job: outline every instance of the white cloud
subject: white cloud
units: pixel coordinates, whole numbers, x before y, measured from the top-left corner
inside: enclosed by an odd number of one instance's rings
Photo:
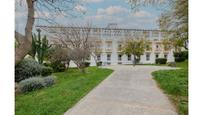
[[[99,3],[105,1],[103,0],[83,0],[84,2],[89,3]]]
[[[49,18],[50,17],[50,13],[45,11],[40,11],[42,12],[35,12],[35,16],[33,17],[38,18]]]
[[[105,9],[103,9],[101,8],[97,9],[97,14],[106,14],[111,15],[115,14],[128,12],[129,11],[125,8],[120,6],[111,6]]]
[[[130,16],[137,17],[148,17],[152,16],[149,12],[145,11],[136,11],[138,12],[131,13]]]
[[[75,9],[80,12],[85,13],[87,12],[87,8],[81,5],[77,5],[76,4]]]

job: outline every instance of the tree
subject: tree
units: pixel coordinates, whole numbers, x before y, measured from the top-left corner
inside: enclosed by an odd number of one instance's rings
[[[73,60],[73,61],[82,72],[85,72],[85,62],[90,55],[91,53],[91,38],[90,34],[91,30],[91,25],[92,24],[88,23],[84,26],[82,26],[72,25],[68,27],[60,26],[37,26],[39,27],[51,34],[54,38],[58,39],[57,43],[64,45],[62,46],[66,47],[70,49],[70,51],[69,55],[71,60]]]
[[[171,39],[172,44],[175,52],[181,52],[183,47],[184,41],[182,39],[178,39],[177,37],[177,39],[175,38],[173,39]]]
[[[170,0],[128,0],[128,2],[130,5],[132,9],[133,10],[137,10],[141,7],[143,6],[154,5],[158,5],[165,4],[169,1],[172,1]]]
[[[27,19],[25,29],[25,35],[23,35],[20,33],[16,31],[15,32],[15,37],[17,44],[18,42],[18,47],[15,47],[15,65],[19,63],[28,53],[31,49],[32,43],[32,32],[35,19],[39,19],[43,20],[50,21],[51,18],[47,17],[43,18],[44,17],[37,17],[35,16],[37,12],[41,12],[39,13],[43,14],[42,12],[50,11],[48,12],[52,14],[52,19],[54,19],[54,15],[56,17],[60,15],[66,16],[67,15],[71,15],[71,12],[69,11],[73,11],[73,10],[77,4],[75,3],[78,1],[68,0],[25,0],[26,6],[27,6],[27,10],[28,14],[27,15]],[[24,0],[19,0],[21,4]]]
[[[97,64],[98,62],[97,56],[100,55],[101,51],[102,53],[102,50],[100,46],[101,44],[97,42],[97,38],[95,41],[94,39],[91,43],[91,55],[92,55],[97,66],[99,65]]]
[[[170,31],[169,36],[173,37],[171,38],[179,39],[183,40],[183,47],[186,49],[188,49],[188,0],[173,0],[171,3],[170,9],[163,13],[159,19],[159,24],[161,29]]]
[[[181,44],[181,40],[183,41],[183,47],[188,50],[188,0],[128,0],[129,4],[130,4],[132,9],[134,10],[138,10],[141,6],[145,6],[152,5],[161,7],[161,5],[165,5],[167,7],[166,10],[163,6],[163,12],[160,17],[158,21],[160,28],[165,31],[168,32],[168,36],[171,38],[175,38],[176,40],[174,41],[178,41],[177,39],[181,39],[179,41]]]
[[[47,57],[50,62],[51,62],[51,66],[53,67],[54,71],[59,72],[57,71],[61,71],[65,69],[65,64],[67,64],[67,67],[66,68],[70,67],[69,66],[70,60],[69,55],[70,49],[63,47],[60,45],[53,45],[48,51]]]
[[[172,43],[169,39],[165,38],[167,39],[162,39],[162,44],[165,51],[167,51],[171,49],[172,47]]]
[[[126,43],[125,41],[122,49],[122,51],[126,54],[132,54],[134,56],[134,60],[133,65],[137,65],[135,64],[138,63],[140,60],[140,56],[144,54],[147,42],[146,44],[146,41],[143,39],[128,39],[127,41],[126,39]]]

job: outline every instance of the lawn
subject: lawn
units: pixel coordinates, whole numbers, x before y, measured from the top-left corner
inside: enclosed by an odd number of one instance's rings
[[[174,70],[162,70],[154,72],[152,74],[157,82],[160,88],[163,89],[164,93],[166,93],[170,99],[174,104],[178,111],[179,115],[187,115],[188,113],[188,61],[184,61],[186,62],[177,63],[176,65],[182,69]]]
[[[54,73],[55,76],[57,76],[57,80],[56,84],[51,87],[31,92],[26,94],[22,94],[16,95],[15,100],[15,114],[18,115],[61,115],[75,104],[91,90],[96,86],[109,75],[113,72],[109,69],[105,69],[94,67],[89,67],[86,74],[81,73],[76,69],[70,69],[67,71],[59,73]]]

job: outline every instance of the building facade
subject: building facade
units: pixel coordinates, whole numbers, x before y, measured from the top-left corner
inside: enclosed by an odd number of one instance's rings
[[[90,40],[96,42],[93,44],[95,44],[99,47],[100,51],[96,54],[94,54],[97,59],[97,61],[101,61],[103,66],[104,65],[108,65],[127,64],[133,64],[133,55],[127,55],[123,53],[122,53],[121,49],[123,44],[127,38],[131,38],[136,39],[142,38],[148,40],[150,48],[144,52],[144,53],[140,58],[140,64],[154,64],[157,57],[158,58],[166,58],[168,63],[169,62],[174,62],[173,49],[169,48],[165,49],[162,43],[162,39],[165,39],[165,33],[159,30],[152,30],[132,29],[126,29],[118,28],[114,26],[109,26],[106,28],[91,28],[90,33]],[[91,66],[95,66],[96,65],[94,57],[91,55],[88,61],[89,61]],[[74,63],[71,63],[70,66],[75,66]]]
[[[173,50],[171,49],[165,50],[163,45],[162,43],[162,39],[164,39],[164,33],[158,30],[149,30],[131,29],[127,29],[99,28],[93,28],[90,33],[91,37],[97,45],[99,47],[100,51],[99,53],[95,54],[97,58],[97,61],[101,61],[103,66],[104,65],[108,65],[127,64],[133,64],[134,59],[133,55],[127,55],[123,53],[122,53],[121,49],[123,44],[127,38],[127,36],[134,39],[143,38],[148,40],[150,44],[150,49],[145,51],[145,52],[140,58],[140,64],[154,64],[157,57],[158,58],[166,58],[168,63],[169,62],[174,62]],[[91,55],[89,60],[91,65],[91,66],[95,66],[96,64],[93,56]]]

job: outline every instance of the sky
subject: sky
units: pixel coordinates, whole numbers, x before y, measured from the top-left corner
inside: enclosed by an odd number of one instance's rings
[[[127,1],[128,0],[82,0],[83,2],[74,6],[74,12],[76,12],[81,15],[79,15],[75,17],[70,16],[68,17],[59,16],[54,20],[60,24],[65,25],[75,24],[79,25],[83,25],[88,22],[89,22],[95,27],[105,27],[110,23],[117,23],[118,27],[121,28],[142,29],[159,29],[158,24],[157,22],[158,18],[162,12],[163,11],[156,6],[148,6],[140,7],[138,11],[133,11]],[[15,15],[15,30],[23,34],[24,34],[24,30],[26,22],[27,12],[26,13],[27,10],[24,4],[24,0],[16,0]],[[52,18],[53,15],[48,11],[42,11],[40,12],[36,12],[35,16],[38,17],[42,17],[46,16]],[[51,24],[43,20],[36,20],[34,25],[49,25]]]

